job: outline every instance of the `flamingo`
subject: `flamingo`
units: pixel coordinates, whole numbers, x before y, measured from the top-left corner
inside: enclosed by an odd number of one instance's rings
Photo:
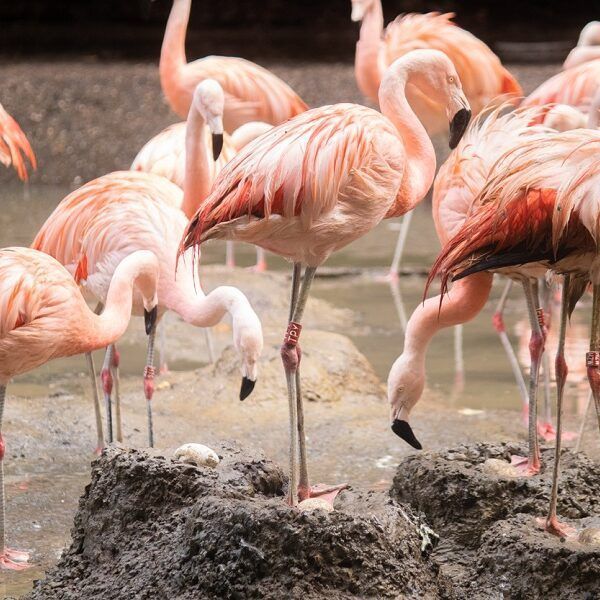
[[[257,376],[257,363],[263,344],[261,324],[247,299],[236,287],[222,286],[205,295],[189,270],[181,269],[175,274],[176,259],[179,243],[188,221],[177,207],[181,201],[181,190],[163,177],[143,172],[124,171],[111,173],[86,184],[63,199],[38,232],[31,247],[50,254],[79,279],[85,282],[85,287],[100,303],[105,304],[114,269],[123,257],[137,250],[150,250],[157,256],[160,268],[160,278],[157,291],[159,319],[168,310],[174,311],[185,321],[197,327],[210,327],[218,323],[227,312],[232,316],[234,345],[242,358],[242,381],[239,399],[245,399],[253,390]],[[149,443],[153,445],[151,406],[154,389],[153,345],[154,331],[150,335],[147,365],[144,375],[144,387],[148,410]],[[102,378],[108,414],[112,384],[109,357],[105,362]],[[134,300],[134,314],[138,314],[140,305],[137,296]]]
[[[37,167],[36,159],[28,140],[16,121],[11,117],[0,103],[0,162],[7,167],[13,166],[19,178],[23,181],[28,181],[28,176],[26,160],[27,159],[34,171]]]
[[[186,173],[188,177],[188,187],[180,207],[189,219],[194,214],[208,193],[216,175],[231,158],[246,144],[273,126],[262,122],[249,122],[235,130],[231,136],[223,132],[223,116],[225,100],[223,90],[217,81],[210,79],[205,79],[196,86],[187,121],[174,124],[168,127],[147,142],[138,153],[131,166],[132,170],[155,173],[164,176],[184,190]],[[266,267],[264,252],[257,250],[256,271],[264,271]],[[232,248],[228,248],[228,266],[234,266]],[[186,147],[190,155],[190,162],[186,163]]]
[[[356,47],[355,75],[359,90],[376,104],[378,100],[378,90],[383,73],[388,65],[411,50],[429,48],[443,51],[454,64],[473,112],[475,116],[496,97],[506,94],[521,96],[523,91],[515,78],[504,68],[499,59],[485,43],[452,22],[453,13],[442,14],[435,12],[424,14],[411,13],[399,16],[384,29],[384,24],[381,0],[352,0],[352,21],[361,21],[360,37]],[[446,126],[442,110],[428,97],[412,89],[407,91],[409,100],[419,118],[431,135],[443,132]]]
[[[499,109],[483,114],[472,124],[459,144],[441,168],[436,179],[433,196],[433,214],[438,236],[445,248],[461,231],[470,214],[478,211],[478,196],[495,164],[505,151],[533,135],[540,127],[531,127],[541,109],[529,108],[502,115]],[[395,360],[388,377],[388,397],[391,409],[392,430],[409,444],[418,449],[422,447],[411,428],[409,421],[410,412],[422,395],[425,383],[425,355],[431,339],[440,329],[468,322],[482,310],[488,299],[491,289],[493,274],[485,272],[456,283],[443,305],[440,297],[428,299],[413,312],[406,327],[403,353]],[[525,473],[531,475],[539,471],[536,429],[536,394],[539,366],[543,344],[542,332],[538,319],[537,294],[532,283],[532,276],[544,275],[546,268],[533,273],[527,272],[510,273],[523,282],[528,301],[530,322],[532,326],[530,383],[529,390],[523,389],[529,405],[529,426],[530,454]],[[507,352],[518,383],[523,378],[507,337],[498,310],[495,325]]]
[[[580,34],[577,45],[572,49],[563,64],[563,69],[568,69],[589,61],[600,58],[600,21],[591,21],[585,25]]]
[[[240,126],[250,121],[261,121],[276,125],[307,110],[307,106],[295,92],[283,81],[262,67],[244,59],[235,57],[209,56],[187,64],[185,49],[185,39],[191,6],[191,0],[174,0],[168,21],[162,46],[159,69],[162,90],[172,110],[182,118],[187,117],[195,87],[201,81],[208,78],[217,80],[225,92],[225,108],[223,120],[225,130],[230,133]]]
[[[287,383],[290,414],[290,471],[289,502],[294,507],[297,501],[319,496],[332,503],[341,486],[313,489],[309,483],[299,371],[300,353],[298,344],[303,313],[316,270],[333,252],[368,232],[384,218],[398,216],[412,209],[428,192],[435,170],[435,155],[431,141],[406,99],[405,88],[411,84],[445,107],[450,123],[450,145],[456,146],[468,123],[470,112],[456,70],[445,54],[434,50],[419,50],[406,55],[392,64],[384,75],[379,93],[382,113],[357,104],[340,104],[313,109],[273,129],[241,150],[219,175],[209,196],[189,224],[182,240],[180,253],[211,239],[219,238],[247,241],[283,256],[294,263],[289,321],[281,352]],[[296,470],[298,448],[300,457],[299,486]]]
[[[159,272],[157,259],[151,252],[141,251],[125,257],[116,267],[109,287],[104,311],[99,316],[90,311],[77,285],[68,271],[52,257],[32,249],[14,247],[0,249],[0,567],[16,570],[26,568],[29,557],[27,553],[11,549],[6,545],[5,526],[5,496],[3,470],[5,447],[1,432],[7,383],[14,377],[27,372],[55,358],[71,356],[101,348],[113,343],[121,337],[129,322],[134,287],[141,298],[148,332],[152,329],[156,315],[156,291]]]
[[[431,277],[441,272],[443,287],[450,276],[463,281],[479,276],[481,270],[492,268],[512,269],[519,265],[537,264],[564,276],[559,341],[555,364],[557,384],[557,422],[554,471],[549,511],[542,525],[549,532],[566,538],[572,529],[558,521],[556,510],[561,444],[562,401],[568,369],[564,355],[567,318],[589,283],[593,286],[592,322],[589,351],[586,356],[587,373],[600,427],[600,259],[596,241],[600,233],[600,198],[598,194],[600,175],[597,158],[600,147],[600,131],[581,129],[575,131],[539,136],[533,136],[501,157],[494,172],[481,193],[481,210],[471,215],[460,232],[444,248],[432,270]]]

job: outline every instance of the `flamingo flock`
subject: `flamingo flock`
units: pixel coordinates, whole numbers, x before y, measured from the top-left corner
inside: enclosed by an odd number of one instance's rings
[[[6,544],[2,417],[9,380],[56,358],[85,353],[91,378],[98,450],[124,436],[119,395],[119,341],[132,316],[144,316],[148,347],[142,385],[147,409],[149,446],[155,443],[152,409],[155,375],[154,347],[156,328],[168,310],[195,327],[211,328],[229,314],[242,377],[239,400],[247,398],[256,386],[263,344],[260,316],[240,289],[223,285],[205,295],[198,269],[202,245],[213,239],[250,243],[258,248],[257,272],[265,269],[265,249],[292,262],[290,304],[280,349],[289,407],[289,506],[307,506],[316,499],[330,510],[345,483],[311,484],[300,372],[303,317],[317,269],[335,252],[367,234],[386,219],[408,215],[433,188],[433,219],[442,248],[431,268],[424,293],[441,277],[441,294],[424,301],[408,319],[403,350],[388,374],[391,431],[416,449],[421,449],[410,414],[425,390],[427,348],[438,330],[471,321],[487,304],[496,273],[523,285],[531,330],[529,384],[525,384],[499,312],[494,320],[522,393],[528,421],[528,456],[511,459],[515,477],[537,477],[541,469],[537,399],[540,370],[549,324],[540,299],[540,283],[550,272],[562,278],[562,298],[555,368],[557,391],[557,427],[542,422],[542,429],[555,435],[555,458],[550,506],[539,525],[551,534],[568,537],[573,530],[557,516],[564,389],[568,371],[564,353],[568,317],[590,285],[593,297],[590,351],[583,357],[600,425],[600,186],[598,112],[600,105],[600,24],[588,23],[561,71],[523,100],[521,86],[485,43],[453,23],[451,14],[411,14],[398,17],[384,29],[381,0],[351,0],[351,19],[362,23],[354,61],[357,86],[374,107],[344,102],[310,109],[288,85],[266,69],[242,58],[211,56],[188,63],[184,46],[192,0],[174,0],[163,40],[159,69],[162,92],[173,111],[186,121],[168,127],[143,146],[128,169],[102,175],[68,194],[47,218],[29,248],[8,247],[0,250],[0,567],[17,570],[28,567],[29,555]],[[15,120],[0,106],[0,161],[24,181],[37,165],[31,146]],[[106,348],[101,378],[106,420],[104,424],[91,351]],[[451,154],[439,170],[430,135],[447,135]]]

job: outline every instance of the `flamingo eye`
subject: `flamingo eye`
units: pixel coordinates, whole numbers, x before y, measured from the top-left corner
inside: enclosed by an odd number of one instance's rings
[[[455,81],[455,80],[454,76],[449,76],[448,78],[448,82],[450,83],[454,83]]]

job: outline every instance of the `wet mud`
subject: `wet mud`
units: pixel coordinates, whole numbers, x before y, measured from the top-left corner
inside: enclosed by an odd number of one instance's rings
[[[553,449],[542,451],[543,470],[537,477],[513,477],[507,466],[511,455],[524,453],[526,448],[518,444],[489,444],[479,443],[436,452],[411,455],[400,463],[390,492],[394,499],[410,504],[415,511],[422,511],[440,537],[440,543],[432,555],[444,574],[452,580],[457,598],[505,599],[554,598],[558,599],[585,598],[592,600],[600,597],[600,476],[597,465],[583,454],[565,451],[561,461],[561,477],[558,513],[560,519],[578,530],[578,534],[572,538],[560,539],[541,530],[536,519],[547,514],[553,464]]]
[[[214,447],[222,460],[215,469],[184,464],[167,456],[140,450],[109,449],[92,465],[92,479],[79,503],[70,546],[54,569],[26,598],[30,600],[66,600],[84,598],[176,598],[180,599],[217,598],[451,598],[449,582],[439,574],[438,567],[423,550],[423,526],[411,510],[392,500],[386,492],[342,491],[334,512],[304,512],[288,507],[284,501],[287,481],[281,468],[252,447],[226,442]]]

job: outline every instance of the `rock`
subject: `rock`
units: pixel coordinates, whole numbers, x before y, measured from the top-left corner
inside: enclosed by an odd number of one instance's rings
[[[452,597],[448,581],[439,575],[437,565],[422,553],[419,521],[408,507],[403,508],[386,493],[345,491],[338,496],[335,512],[303,512],[285,505],[284,492],[285,479],[280,468],[254,449],[224,442],[216,448],[222,460],[215,469],[203,469],[141,450],[108,449],[92,466],[92,480],[80,502],[72,533],[72,544],[55,566],[27,597],[31,600],[67,600],[83,598],[124,599],[176,598],[180,600],[203,598],[303,598],[419,598],[435,599]]]
[[[298,509],[302,511],[309,512],[316,510],[323,510],[327,512],[331,512],[334,510],[331,504],[325,500],[321,498],[315,497],[317,498],[309,498],[298,503]]]
[[[173,457],[182,462],[213,468],[219,464],[220,460],[217,454],[210,448],[204,445],[195,443],[189,443],[181,446],[175,450]]]

